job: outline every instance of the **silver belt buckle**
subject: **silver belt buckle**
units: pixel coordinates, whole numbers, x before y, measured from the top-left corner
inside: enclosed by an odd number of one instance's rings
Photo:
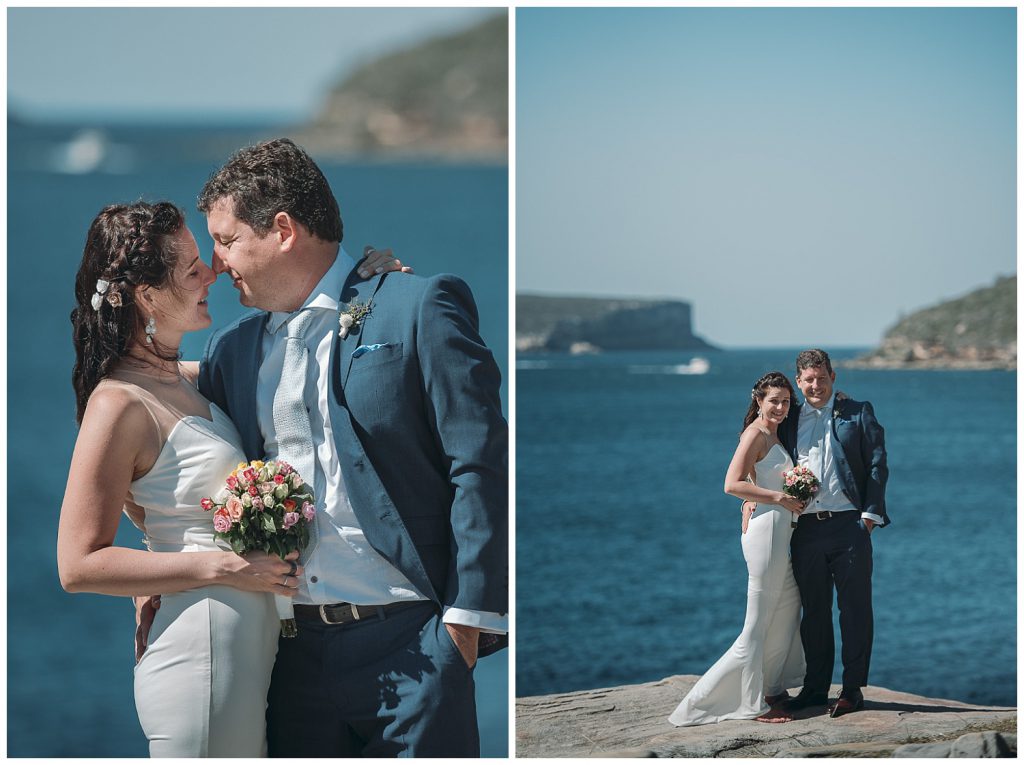
[[[357,621],[361,618],[358,611],[358,607],[354,604],[349,604],[353,618]]]
[[[319,607],[319,611],[322,621],[326,624],[333,625],[341,623],[341,622],[331,620],[328,616],[325,609],[331,604],[321,604]]]
[[[817,511],[815,514],[818,521],[827,519],[832,517],[831,511]]]

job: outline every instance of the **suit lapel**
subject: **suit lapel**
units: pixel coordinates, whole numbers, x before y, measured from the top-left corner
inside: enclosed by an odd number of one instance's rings
[[[241,336],[237,342],[239,367],[242,373],[233,376],[234,390],[233,400],[237,403],[238,412],[233,413],[233,419],[240,432],[246,454],[252,459],[262,458],[264,446],[257,415],[257,381],[262,358],[263,331],[269,315],[265,313],[239,327]]]
[[[370,303],[371,313],[362,321],[344,338],[340,338],[332,345],[330,362],[332,371],[338,390],[338,397],[341,398],[350,373],[353,361],[351,354],[360,344],[366,320],[372,320],[373,301],[387,274],[386,273],[374,277],[364,283],[352,284],[351,274],[339,301],[343,304],[342,312],[348,309],[348,304],[354,301]],[[364,300],[361,296],[367,294],[368,298]]]

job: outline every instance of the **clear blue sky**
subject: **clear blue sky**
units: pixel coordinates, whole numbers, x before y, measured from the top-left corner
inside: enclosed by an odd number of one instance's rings
[[[16,111],[35,118],[114,118],[119,120],[166,119],[220,123],[266,119],[285,122],[310,118],[339,74],[373,58],[434,35],[464,28],[502,9],[446,8],[12,8],[8,11],[8,105]]]
[[[872,345],[900,315],[1016,273],[1016,9],[573,9],[519,9],[517,13],[517,290],[563,294],[670,297],[692,301],[697,333],[728,347],[799,345]]]

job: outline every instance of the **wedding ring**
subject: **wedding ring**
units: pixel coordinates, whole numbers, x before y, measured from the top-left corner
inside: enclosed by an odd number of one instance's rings
[[[295,560],[289,561],[290,565],[290,570],[286,576],[295,576],[297,571],[297,564]]]

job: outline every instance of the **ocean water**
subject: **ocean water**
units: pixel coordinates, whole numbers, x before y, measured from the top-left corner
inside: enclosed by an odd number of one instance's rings
[[[7,727],[9,756],[146,756],[147,747],[136,717],[132,689],[134,620],[129,599],[62,592],[57,576],[55,550],[58,517],[76,432],[74,399],[70,383],[73,354],[68,317],[73,306],[73,284],[88,224],[103,205],[116,201],[171,199],[187,210],[189,224],[207,261],[211,248],[203,217],[195,209],[195,198],[206,179],[226,157],[195,150],[197,136],[143,128],[111,131],[120,151],[105,172],[74,174],[55,171],[63,144],[75,132],[65,128],[27,129],[14,126],[9,130],[8,221],[8,474]],[[451,272],[463,277],[474,291],[481,317],[481,332],[503,371],[502,400],[507,408],[508,201],[506,167],[387,164],[322,165],[341,206],[347,251],[358,256],[364,244],[391,248],[420,275]],[[507,755],[508,651],[480,661],[476,673],[482,746],[485,756]],[[226,324],[242,312],[230,284],[218,282],[210,293],[214,327]],[[123,519],[116,543],[138,548],[142,536]],[[199,358],[207,332],[187,337],[182,349],[185,358]]]
[[[587,357],[521,355],[517,360],[516,579],[517,631],[516,696],[523,696],[651,681],[675,674],[702,674],[724,653],[743,627],[747,574],[740,546],[740,502],[722,493],[725,472],[734,450],[754,380],[774,368],[791,375],[797,349],[706,352],[711,371],[703,375],[681,374],[689,353],[618,353]],[[1004,372],[838,370],[836,387],[856,399],[870,400],[885,431],[890,472],[886,498],[892,525],[873,532],[873,597],[875,633],[869,683],[896,690],[981,704],[1016,705],[1016,373]],[[854,357],[857,349],[833,349],[833,360]],[[842,676],[837,652],[835,682]]]

